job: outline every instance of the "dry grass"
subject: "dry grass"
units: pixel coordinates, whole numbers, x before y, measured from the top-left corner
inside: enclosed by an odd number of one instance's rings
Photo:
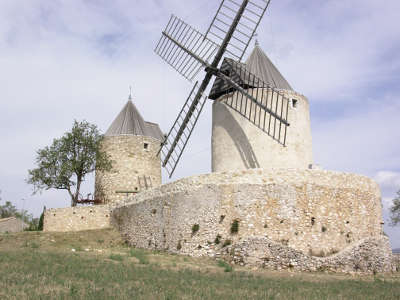
[[[227,273],[228,265],[209,259],[200,259],[130,248],[125,245],[117,232],[112,229],[77,233],[43,233],[29,232],[0,235],[0,299],[182,299],[400,299],[400,274],[382,276],[366,276],[362,277],[336,274],[276,272],[261,270],[251,270],[235,267]]]

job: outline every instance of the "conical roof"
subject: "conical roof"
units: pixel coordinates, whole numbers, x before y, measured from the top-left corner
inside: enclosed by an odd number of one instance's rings
[[[245,63],[238,63],[229,58],[225,58],[220,68],[223,73],[231,75],[232,80],[245,89],[258,86],[257,84],[262,82],[255,81],[247,74],[252,73],[264,83],[276,89],[292,90],[290,85],[271,61],[259,46],[257,43],[251,54]],[[209,98],[215,100],[223,95],[235,91],[232,87],[222,79],[217,77],[209,94]],[[236,67],[249,72],[238,72]]]
[[[104,135],[107,136],[130,135],[148,136],[153,137],[161,141],[163,140],[163,135],[158,125],[158,124],[147,122],[145,121],[131,100],[128,101],[123,108]]]
[[[293,90],[291,86],[267,56],[259,46],[257,42],[254,49],[249,57],[246,62],[246,69],[263,81],[268,84],[278,89]]]

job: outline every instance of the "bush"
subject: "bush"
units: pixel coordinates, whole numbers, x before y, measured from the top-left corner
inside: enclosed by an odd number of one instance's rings
[[[44,215],[44,210],[40,216],[39,221],[39,222],[37,230],[39,231],[43,231]]]
[[[219,244],[221,239],[221,235],[218,234],[215,239],[214,242],[215,244]]]
[[[192,227],[192,235],[193,235],[197,232],[199,231],[199,224],[194,224]]]
[[[117,254],[111,254],[109,257],[110,259],[118,261],[123,261],[123,257],[121,255]]]
[[[230,230],[231,234],[235,234],[238,233],[239,229],[239,220],[234,220],[232,223],[231,228]]]
[[[231,265],[222,260],[218,260],[218,261],[217,265],[222,268],[224,268],[224,272],[231,272],[233,269]]]

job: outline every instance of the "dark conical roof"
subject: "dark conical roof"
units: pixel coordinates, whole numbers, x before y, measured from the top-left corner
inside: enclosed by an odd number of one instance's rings
[[[253,74],[266,83],[278,89],[293,90],[291,86],[267,56],[259,46],[257,43],[254,49],[249,57],[246,62],[246,68],[249,72]]]
[[[130,135],[149,136],[155,138],[162,141],[164,137],[158,125],[158,124],[147,122],[145,121],[131,100],[128,101],[123,108],[104,135],[107,136]]]
[[[245,63],[238,63],[229,58],[225,58],[220,68],[223,73],[231,75],[232,80],[245,89],[258,86],[259,81],[249,78],[248,73],[254,74],[259,79],[267,85],[277,89],[293,90],[289,84],[279,71],[259,46],[257,43],[254,49]],[[225,94],[232,92],[233,88],[223,80],[217,77],[210,92],[209,98],[215,100]],[[238,73],[237,68],[244,70]]]

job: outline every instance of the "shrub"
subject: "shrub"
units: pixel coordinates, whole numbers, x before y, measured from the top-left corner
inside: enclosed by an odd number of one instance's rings
[[[224,272],[231,272],[233,269],[231,265],[222,260],[218,260],[218,261],[217,265],[222,268],[224,268]]]
[[[322,232],[326,232],[327,230],[328,229],[324,226],[322,226],[321,230]]]
[[[193,235],[198,232],[200,227],[199,228],[199,224],[194,224],[192,227],[192,235]]]
[[[179,239],[177,246],[177,250],[180,250],[182,247],[181,241]]]
[[[238,233],[239,229],[239,219],[238,221],[237,219],[233,221],[231,225],[231,229],[230,230],[231,234],[235,234]]]
[[[38,226],[38,231],[43,231],[44,215],[44,210],[40,216]]]
[[[219,244],[222,237],[220,237],[222,236],[218,234],[215,239],[214,242],[215,244]]]
[[[117,254],[111,254],[109,257],[110,259],[118,261],[123,261],[123,257],[121,255]]]

